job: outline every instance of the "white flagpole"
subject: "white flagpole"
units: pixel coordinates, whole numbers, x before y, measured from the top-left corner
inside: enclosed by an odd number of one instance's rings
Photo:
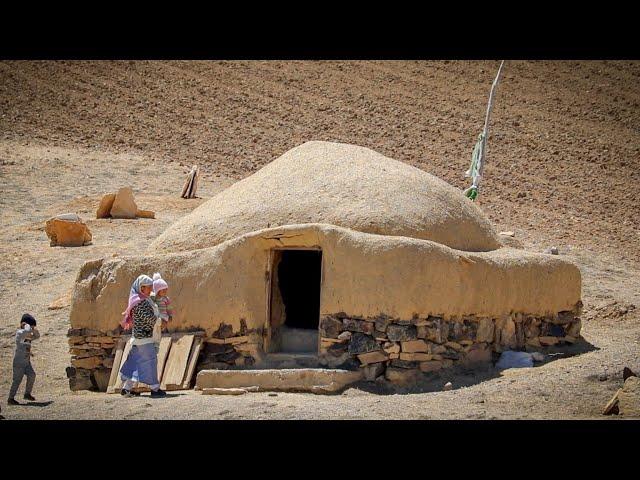
[[[484,126],[482,146],[478,162],[478,174],[476,178],[474,178],[473,185],[477,190],[479,187],[480,179],[483,173],[484,165],[484,160],[486,153],[486,144],[489,133],[489,120],[493,104],[495,90],[500,78],[502,69],[504,64],[504,59],[500,65],[499,69],[491,88]]]

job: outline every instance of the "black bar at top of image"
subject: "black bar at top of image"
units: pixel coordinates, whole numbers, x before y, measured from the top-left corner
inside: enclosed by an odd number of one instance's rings
[[[80,24],[69,27],[33,28],[15,34],[9,30],[0,31],[0,59],[73,59],[77,60],[116,59],[140,60],[144,59],[281,60],[322,60],[501,59],[561,59],[574,60],[597,59],[640,59],[640,43],[635,40],[635,28],[628,28],[624,23],[602,22],[597,29],[576,19],[571,21],[555,18],[550,24],[515,22],[490,22],[480,16],[473,22],[461,22],[454,25],[432,18],[427,22],[420,19],[390,19],[386,25],[379,23],[335,21],[323,23],[295,22],[271,25],[266,22],[237,25],[218,23],[213,27],[209,25],[179,23],[144,29],[151,21],[134,26],[114,24],[107,27]]]

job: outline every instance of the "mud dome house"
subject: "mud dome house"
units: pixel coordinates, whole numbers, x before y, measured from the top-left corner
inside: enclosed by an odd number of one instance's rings
[[[492,353],[510,349],[535,349],[580,339],[581,277],[577,267],[558,256],[533,253],[504,246],[484,213],[459,190],[428,173],[360,146],[325,142],[308,142],[291,150],[252,175],[232,185],[169,227],[139,256],[103,259],[84,263],[76,279],[71,316],[72,389],[89,388],[99,376],[109,376],[122,312],[125,308],[131,283],[141,273],[161,272],[169,284],[175,311],[171,331],[202,331],[205,341],[196,369],[262,369],[268,367],[323,367],[360,371],[367,381],[384,375],[389,381],[405,384],[419,380],[423,374],[461,364],[470,365],[491,360]]]

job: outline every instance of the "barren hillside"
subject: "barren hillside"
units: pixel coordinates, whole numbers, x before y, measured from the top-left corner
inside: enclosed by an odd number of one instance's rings
[[[350,62],[324,61],[285,62],[8,62],[0,63],[0,132],[4,138],[39,140],[51,145],[75,146],[141,154],[162,161],[206,164],[208,171],[241,179],[291,148],[307,140],[331,140],[366,146],[435,174],[462,188],[470,154],[483,122],[488,92],[499,63],[495,61],[436,62],[378,61]],[[629,261],[639,257],[640,222],[634,185],[640,183],[640,62],[515,61],[506,63],[493,114],[482,206],[498,225],[526,236],[538,230],[549,243],[616,252]]]

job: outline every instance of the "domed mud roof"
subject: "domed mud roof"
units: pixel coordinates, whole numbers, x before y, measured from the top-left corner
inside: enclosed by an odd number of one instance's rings
[[[459,250],[472,251],[494,250],[500,246],[495,230],[481,210],[460,191],[438,178],[419,169],[386,157],[368,148],[347,144],[313,141],[294,148],[255,173],[224,190],[172,225],[152,243],[149,250],[157,253],[182,251],[209,247],[246,233],[276,226],[311,223],[325,223],[369,233],[431,240]]]

